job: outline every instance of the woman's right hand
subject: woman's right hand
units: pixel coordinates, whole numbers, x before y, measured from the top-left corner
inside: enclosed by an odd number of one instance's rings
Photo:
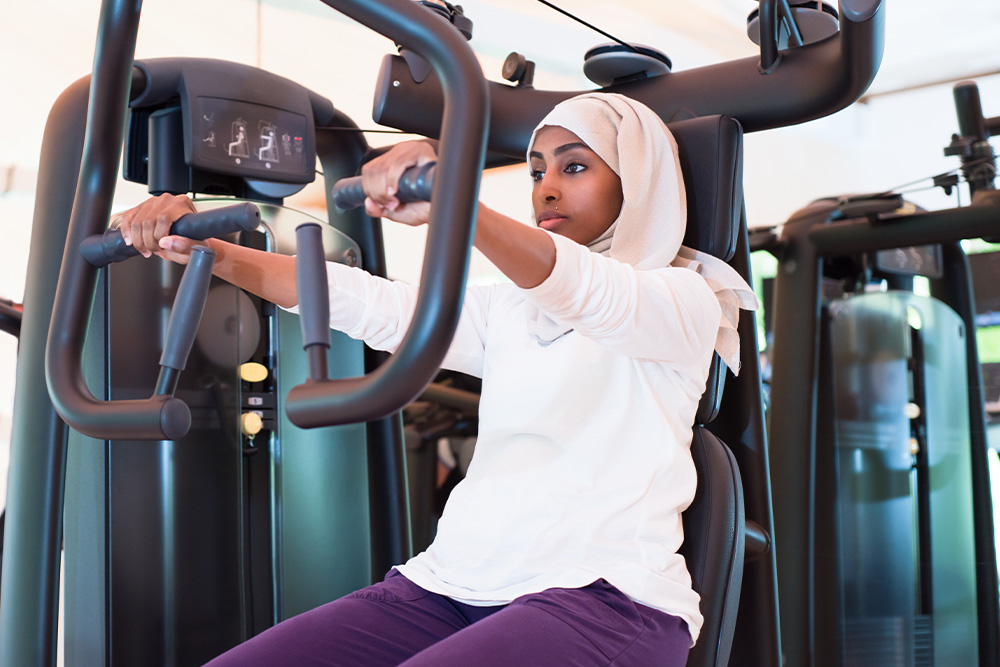
[[[437,159],[435,149],[425,141],[407,141],[395,145],[388,151],[365,164],[362,168],[363,187],[366,194],[365,208],[368,216],[386,218],[413,226],[419,226],[428,222],[430,211],[430,202],[418,202],[403,203],[396,197],[399,180],[405,170],[411,167],[424,165]]]
[[[171,227],[179,218],[196,210],[190,198],[184,195],[163,194],[151,198],[131,209],[126,210],[119,217],[119,228],[126,244],[132,246],[147,258],[154,254],[165,259],[185,265],[189,260],[191,249],[196,245],[203,245],[203,242],[169,234]]]

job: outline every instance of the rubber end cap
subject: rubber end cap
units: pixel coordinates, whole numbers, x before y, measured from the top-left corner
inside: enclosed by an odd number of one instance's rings
[[[190,410],[186,403],[180,399],[171,397],[163,403],[160,412],[160,427],[165,437],[170,440],[177,440],[182,438],[190,431],[191,421],[191,415]]]

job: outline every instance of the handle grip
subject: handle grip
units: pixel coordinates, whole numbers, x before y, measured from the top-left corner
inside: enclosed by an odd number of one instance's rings
[[[436,162],[429,162],[423,165],[411,167],[404,171],[399,180],[396,197],[403,203],[418,201],[430,201],[433,188]],[[334,203],[339,211],[343,212],[357,208],[363,205],[366,197],[362,184],[362,177],[356,176],[339,180],[333,186],[331,194]]]
[[[296,270],[297,292],[304,349],[308,358],[310,380],[319,381],[327,379],[327,352],[330,346],[330,337],[329,326],[330,318],[329,297],[321,226],[316,223],[304,223],[296,228],[297,247]]]
[[[206,302],[216,253],[212,249],[202,246],[193,248],[190,260],[180,281],[168,322],[164,345],[160,361],[161,366],[179,371],[184,369],[194,341]]]
[[[257,228],[260,222],[260,210],[253,204],[249,202],[185,215],[176,221],[171,228],[171,234],[182,236],[197,240],[203,240],[240,231],[251,231]],[[96,267],[102,267],[112,263],[126,260],[139,254],[133,246],[126,245],[119,229],[110,229],[101,234],[97,234],[87,237],[80,245],[80,251],[87,262]]]

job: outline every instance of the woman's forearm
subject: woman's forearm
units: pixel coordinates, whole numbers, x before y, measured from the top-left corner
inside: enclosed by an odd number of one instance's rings
[[[556,252],[555,246],[548,234],[537,228],[530,227],[490,209],[480,203],[476,226],[475,245],[494,265],[518,286],[524,288],[531,288],[540,284],[550,275],[555,264]]]
[[[261,298],[286,308],[295,306],[297,302],[295,257],[271,253],[229,243],[216,239],[212,239],[207,242],[217,255],[213,268],[213,274]]]
[[[536,287],[549,276],[555,264],[555,246],[546,233],[539,229],[527,226],[480,204],[474,245],[515,284],[523,288]],[[217,255],[213,270],[214,275],[266,300],[286,308],[297,305],[295,257],[261,251],[211,238],[208,242]]]

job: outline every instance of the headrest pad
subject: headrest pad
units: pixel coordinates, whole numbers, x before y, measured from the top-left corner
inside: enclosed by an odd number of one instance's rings
[[[735,252],[743,201],[742,158],[742,128],[735,119],[724,116],[714,115],[669,123],[668,127],[676,139],[687,193],[688,223],[683,245],[706,252],[727,261],[731,260]]]
[[[679,158],[686,188],[688,216],[684,245],[713,255],[728,262],[735,254],[743,207],[742,154],[742,128],[735,119],[716,115],[675,122],[667,124],[678,144]],[[725,366],[716,354],[711,366],[707,385],[698,409],[696,419],[698,424],[706,424],[713,420],[718,412],[724,384]]]

